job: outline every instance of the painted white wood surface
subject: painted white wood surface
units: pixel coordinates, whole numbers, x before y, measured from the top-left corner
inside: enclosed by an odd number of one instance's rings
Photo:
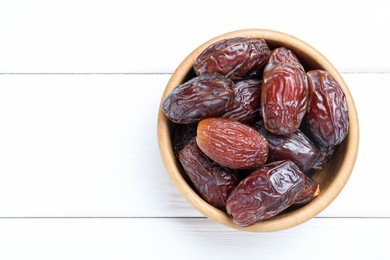
[[[288,230],[270,233],[252,233],[232,230],[203,218],[189,219],[176,218],[178,219],[1,219],[0,224],[0,242],[2,259],[13,260],[25,259],[42,260],[83,260],[87,259],[102,260],[114,259],[118,260],[131,259],[187,259],[191,260],[206,259],[299,259],[308,260],[312,259],[325,260],[333,259],[374,260],[386,260],[390,254],[390,219],[339,219],[315,218],[304,224]]]
[[[22,260],[29,259],[151,259],[244,259],[248,258],[301,259],[390,259],[390,212],[388,189],[390,171],[377,162],[387,162],[390,141],[384,137],[389,124],[382,119],[387,117],[390,75],[389,29],[390,19],[388,1],[342,1],[334,0],[315,2],[306,0],[286,1],[211,1],[199,0],[193,3],[182,1],[71,0],[65,1],[35,0],[0,0],[0,259]],[[156,129],[157,112],[161,94],[172,72],[188,53],[207,40],[223,33],[244,28],[268,28],[292,34],[316,47],[341,71],[354,97],[359,115],[361,136],[359,153],[355,168],[348,183],[337,199],[317,217],[297,227],[280,232],[257,234],[234,231],[204,218],[186,202],[172,184],[162,165],[158,151]]]
[[[170,75],[0,75],[0,180],[0,216],[76,216],[80,217],[97,216],[144,217],[201,216],[180,195],[171,182],[161,162],[157,141],[157,113],[161,95]],[[382,147],[390,147],[390,140],[377,132],[377,127],[388,106],[389,88],[384,87],[390,82],[390,73],[378,74],[343,74],[355,100],[360,118],[361,136],[359,155],[350,181],[335,202],[320,215],[330,217],[390,217],[390,208],[388,204],[388,184],[390,180],[390,171],[378,162],[386,162],[388,155]],[[381,95],[367,90],[382,87]]]
[[[387,1],[381,0],[349,1],[329,0],[316,3],[306,0],[282,1],[219,1],[197,0],[193,2],[169,0],[145,0],[139,1],[117,0],[104,1],[100,0],[71,0],[63,1],[41,0],[1,0],[0,5],[0,72],[88,72],[172,72],[188,53],[207,40],[223,33],[239,29],[252,28],[268,28],[292,34],[314,46],[334,63],[341,71],[390,71],[390,53],[386,50],[390,44],[388,25],[390,24],[389,7]]]

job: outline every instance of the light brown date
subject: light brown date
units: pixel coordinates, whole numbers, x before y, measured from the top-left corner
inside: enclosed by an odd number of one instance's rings
[[[197,135],[196,140],[199,147],[207,156],[219,164],[234,169],[248,169],[260,167],[262,165],[266,162],[268,154],[268,142],[257,130],[247,125],[230,119],[222,118],[208,118],[199,122],[197,130]]]

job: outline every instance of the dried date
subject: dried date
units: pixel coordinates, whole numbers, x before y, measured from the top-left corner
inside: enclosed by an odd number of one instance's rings
[[[172,143],[174,152],[177,157],[178,152],[182,150],[187,143],[194,137],[196,136],[197,126],[197,124],[175,124],[175,128],[172,137]]]
[[[196,140],[200,149],[210,158],[221,165],[234,169],[247,169],[259,167],[266,162],[268,154],[268,142],[257,130],[247,125],[230,119],[222,118],[208,118],[199,122],[197,130],[197,135]]]
[[[285,161],[280,161],[267,164],[244,179],[233,189],[227,200],[226,205],[227,212],[233,219],[234,223],[240,226],[248,226],[276,215],[292,205],[295,201],[304,185],[305,176],[293,162],[287,160]]]
[[[295,132],[299,127],[306,112],[308,97],[308,89],[306,75],[299,67],[291,63],[283,63],[278,65],[267,64],[264,73],[262,85],[261,102],[261,107],[265,128],[275,134],[283,135]]]
[[[232,81],[218,74],[214,73],[196,77],[173,89],[168,96],[162,103],[162,108],[165,115],[172,121],[176,123],[195,123],[206,117],[212,117],[219,116],[224,113],[227,108],[230,107],[234,99],[234,93],[232,89],[233,83]]]
[[[271,54],[269,59],[268,64],[271,64],[271,66],[276,66],[282,64],[288,63],[293,64],[298,67],[303,71],[304,71],[304,69],[299,60],[294,53],[290,50],[284,47],[280,47],[275,49],[274,49]]]
[[[299,129],[295,132],[287,135],[277,135],[270,132],[266,130],[262,121],[258,120],[255,124],[255,128],[259,130],[261,133],[267,140],[269,144],[269,161],[290,160],[294,163],[304,172],[309,171],[317,161],[320,155],[320,151],[318,147],[307,137]]]
[[[297,197],[294,203],[294,205],[299,206],[305,205],[314,200],[314,198],[318,196],[320,192],[320,188],[318,183],[317,183],[309,177],[305,176],[304,180],[304,184],[303,186],[299,192]]]
[[[192,138],[188,143],[179,153],[178,158],[182,165],[184,170],[193,184],[193,185],[203,199],[218,209],[225,211],[225,204],[228,196],[234,187],[238,184],[238,180],[233,170],[221,166],[210,159],[200,150],[196,143],[195,138]]]
[[[332,158],[335,153],[336,149],[337,151],[337,146],[333,146],[321,147],[320,145],[320,153],[318,158],[314,164],[313,163],[312,169],[316,170],[320,170],[324,168]]]
[[[344,93],[337,81],[333,78],[329,72],[321,70],[315,70],[307,72],[309,87],[310,96],[308,104],[308,110],[305,118],[307,126],[318,143],[325,147],[328,146],[334,146],[340,144],[347,135],[349,126],[349,119],[347,101]]]
[[[268,46],[264,39],[252,38],[246,38],[238,37],[235,38],[220,40],[209,46],[199,55],[194,64],[194,69],[197,75],[202,75],[206,73],[215,72],[225,76],[234,80],[238,80],[242,79],[247,75],[259,69],[264,66],[270,54],[270,51]]]
[[[235,83],[232,89],[233,89],[235,98],[231,106],[226,109],[225,113],[221,117],[229,118],[240,122],[249,124],[255,121],[259,116],[260,106],[261,84],[260,80],[251,79],[240,81]]]

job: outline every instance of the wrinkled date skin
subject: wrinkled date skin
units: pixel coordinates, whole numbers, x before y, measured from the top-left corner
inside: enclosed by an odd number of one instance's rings
[[[263,67],[267,60],[270,54],[270,50],[264,39],[252,38],[243,38],[239,37],[237,38],[225,39],[214,43],[207,47],[198,57],[194,65],[194,70],[197,75],[214,72],[218,73],[234,80],[241,80],[247,75]]]
[[[234,223],[240,226],[248,226],[276,215],[284,210],[294,203],[300,191],[303,187],[305,182],[305,176],[293,162],[286,160],[267,164],[244,179],[233,190],[229,196],[226,205],[227,212],[233,219]]]
[[[168,96],[162,103],[162,108],[164,113],[172,122],[186,124],[195,123],[206,117],[211,117],[220,116],[229,107],[230,107],[234,99],[234,93],[232,89],[233,81],[215,73],[213,74],[208,74],[196,77],[181,85],[173,89]]]
[[[261,84],[260,80],[251,79],[240,81],[235,83],[232,89],[233,89],[235,96],[234,100],[232,104],[225,112],[221,117],[228,118],[235,120],[240,122],[249,124],[254,122],[259,116],[260,106]]]
[[[273,50],[268,62],[268,64],[271,64],[271,66],[274,66],[286,63],[296,64],[294,65],[298,67],[303,71],[304,71],[304,69],[300,62],[294,53],[290,50],[284,47],[280,47]]]
[[[329,146],[327,147],[320,147],[320,154],[318,158],[314,164],[313,163],[312,169],[317,170],[322,170],[329,162],[332,158],[335,153],[336,149],[337,151],[337,146]]]
[[[320,192],[319,184],[317,183],[309,177],[305,176],[304,180],[304,184],[299,193],[294,203],[294,205],[298,206],[302,206],[305,205],[314,200],[314,198],[318,196]]]
[[[307,72],[310,96],[307,113],[305,117],[307,125],[317,142],[324,146],[332,146],[340,144],[347,135],[349,126],[349,119],[347,103],[345,95],[339,84],[337,82],[328,72],[320,70],[315,70]]]
[[[320,155],[320,151],[316,144],[307,137],[299,129],[295,132],[287,135],[277,135],[270,132],[266,130],[262,121],[263,120],[257,120],[254,126],[266,138],[269,144],[269,157],[268,161],[290,160],[294,163],[304,172],[309,171],[317,161]]]
[[[230,119],[222,118],[208,118],[199,122],[197,130],[197,135],[196,140],[199,147],[207,156],[219,164],[234,169],[248,169],[260,167],[266,162],[268,155],[268,142],[257,130],[247,125]]]
[[[221,166],[208,158],[198,147],[194,137],[188,143],[179,153],[178,157],[187,175],[202,198],[215,207],[221,210],[225,211],[225,204],[228,196],[234,187],[238,184],[238,180],[233,170]]]
[[[197,124],[176,124],[174,130],[172,137],[172,144],[175,156],[177,156],[179,151],[181,151],[184,147],[190,140],[196,136],[197,126]]]
[[[283,135],[295,132],[299,127],[306,112],[308,97],[308,89],[306,75],[300,68],[290,63],[285,63],[274,66],[266,66],[263,77],[261,99],[261,106],[264,122],[266,129],[275,134]]]

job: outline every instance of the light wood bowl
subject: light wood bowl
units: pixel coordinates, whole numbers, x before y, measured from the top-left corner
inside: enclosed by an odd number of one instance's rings
[[[292,227],[302,223],[314,217],[327,207],[339,194],[347,182],[352,172],[357,156],[359,140],[359,128],[357,112],[352,96],[347,86],[339,72],[324,56],[311,46],[299,39],[290,35],[276,31],[260,29],[247,29],[227,33],[216,37],[206,42],[197,48],[185,58],[183,62],[179,65],[171,77],[163,94],[161,101],[165,99],[172,89],[179,85],[188,79],[193,73],[192,67],[198,55],[209,45],[221,39],[237,37],[246,37],[261,38],[265,39],[271,50],[277,47],[284,46],[292,50],[298,57],[307,71],[314,69],[321,69],[329,71],[334,78],[338,81],[345,93],[347,100],[349,111],[349,117],[350,121],[349,132],[346,138],[340,145],[334,157],[325,169],[315,173],[314,178],[320,185],[321,193],[315,200],[305,206],[294,210],[290,210],[266,220],[247,227],[242,227],[235,225],[230,217],[224,212],[212,206],[202,199],[191,187],[183,177],[173,152],[171,141],[171,124],[162,111],[161,104],[158,115],[158,139],[161,156],[167,171],[173,182],[181,193],[187,200],[194,207],[207,217],[217,222],[236,229],[255,232],[263,232],[280,230]]]

